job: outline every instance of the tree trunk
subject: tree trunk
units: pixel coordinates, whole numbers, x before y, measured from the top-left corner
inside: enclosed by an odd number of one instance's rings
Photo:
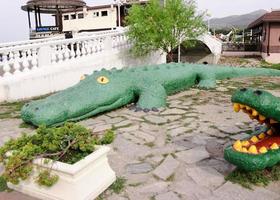
[[[173,52],[171,51],[169,52],[167,52],[167,63],[169,63],[173,62]]]

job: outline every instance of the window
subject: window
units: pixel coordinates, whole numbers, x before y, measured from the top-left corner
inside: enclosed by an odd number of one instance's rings
[[[77,19],[76,18],[76,14],[72,14],[71,16],[71,20]]]
[[[64,20],[69,20],[69,15],[64,15]]]
[[[78,15],[78,19],[83,19],[84,18],[84,14],[83,13],[79,13]]]
[[[108,16],[108,11],[101,11],[101,16]]]
[[[99,17],[99,12],[93,12],[93,17]]]

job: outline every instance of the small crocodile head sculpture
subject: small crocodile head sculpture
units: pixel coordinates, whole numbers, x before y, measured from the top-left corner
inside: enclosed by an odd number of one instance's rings
[[[241,110],[247,114],[253,120],[257,120],[261,124],[267,124],[254,133],[250,137],[243,140],[242,141],[238,140],[231,146],[227,147],[224,152],[225,159],[235,165],[239,168],[244,170],[249,171],[261,170],[274,165],[280,162],[280,98],[274,96],[270,93],[265,91],[248,88],[242,88],[235,93],[232,97],[232,101],[234,106],[234,111],[238,112]]]
[[[96,72],[89,76],[83,75],[79,84],[41,100],[34,101],[25,105],[24,106],[21,111],[21,115],[23,120],[28,123],[31,123],[37,126],[41,125],[52,126],[60,125],[67,120],[70,121],[77,121],[105,111],[112,110],[132,102],[134,98],[134,92],[132,87],[130,87],[129,79],[119,78],[123,75],[120,70],[113,70],[109,71],[105,70]]]

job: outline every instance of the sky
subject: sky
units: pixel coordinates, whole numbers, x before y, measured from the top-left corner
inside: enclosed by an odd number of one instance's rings
[[[21,10],[21,6],[27,2],[27,0],[2,0],[0,8],[0,43],[13,41],[24,40],[28,40],[28,24],[27,13]],[[196,0],[198,9],[200,11],[207,11],[211,17],[223,17],[231,15],[238,15],[248,13],[256,10],[263,9],[270,11],[273,9],[280,9],[280,0]],[[98,5],[113,2],[113,0],[85,0],[88,6]],[[43,25],[48,25],[52,23],[49,17],[42,16]]]

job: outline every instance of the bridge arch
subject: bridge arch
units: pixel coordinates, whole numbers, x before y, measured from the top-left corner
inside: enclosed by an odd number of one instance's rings
[[[195,39],[185,39],[183,43],[182,41],[181,48],[181,61],[184,62],[204,63],[208,63],[215,64],[219,61],[220,56],[222,52],[222,42],[213,36],[209,34],[204,34]],[[184,42],[190,41],[188,40],[193,40],[197,41],[197,43],[195,47],[185,47]],[[173,50],[174,58],[173,60],[176,61],[178,58],[178,48],[177,48]]]

